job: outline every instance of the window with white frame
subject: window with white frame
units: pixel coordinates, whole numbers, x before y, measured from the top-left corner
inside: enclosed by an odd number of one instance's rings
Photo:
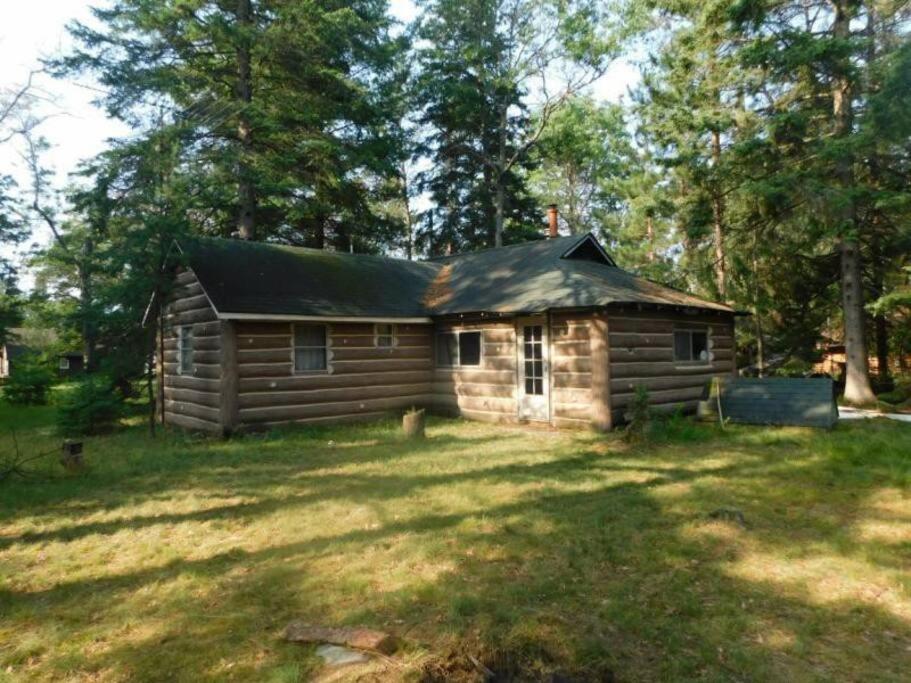
[[[58,368],[61,370],[70,370],[70,359],[67,357],[59,357]]]
[[[438,366],[447,367],[479,366],[481,359],[481,331],[472,331],[470,332],[455,332],[438,334],[436,340],[436,362]]]
[[[386,348],[395,346],[395,337],[396,329],[394,324],[383,324],[377,323],[375,326],[375,347]]]
[[[178,374],[192,374],[193,370],[193,335],[191,326],[181,326],[178,330]]]
[[[685,362],[701,362],[706,363],[710,361],[710,354],[708,344],[708,331],[703,327],[702,329],[683,329],[674,331],[674,360]]]
[[[295,324],[293,328],[294,344],[294,371],[299,373],[318,372],[327,370],[328,365],[327,342],[328,337],[326,325],[318,324]]]

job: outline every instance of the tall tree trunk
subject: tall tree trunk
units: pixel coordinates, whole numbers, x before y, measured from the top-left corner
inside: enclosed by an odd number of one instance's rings
[[[871,210],[870,229],[871,236],[870,245],[873,287],[872,296],[876,300],[885,293],[885,283],[886,257],[883,247],[882,216],[878,208],[874,206]],[[885,314],[877,311],[874,315],[875,350],[877,361],[877,373],[880,381],[885,382],[890,377],[888,339],[888,327]],[[876,7],[871,3],[866,3],[867,20],[866,31],[868,42],[866,59],[869,71],[876,59],[876,30],[877,14]],[[881,175],[880,162],[875,140],[868,161],[871,184],[876,191],[880,188]],[[871,81],[869,85],[871,93],[878,91],[878,84]]]
[[[501,106],[499,113],[498,148],[498,158],[495,176],[495,238],[494,247],[501,247],[503,243],[504,217],[505,211],[505,190],[504,185],[506,178],[507,148],[507,127],[508,123],[506,106]]]
[[[842,153],[836,164],[835,175],[841,194],[837,199],[835,218],[838,231],[838,245],[841,263],[841,280],[844,326],[844,339],[846,350],[846,372],[845,401],[852,404],[865,404],[875,401],[869,378],[867,346],[865,336],[865,324],[861,258],[856,232],[858,226],[854,203],[850,195],[854,185],[853,159],[851,153]],[[853,86],[846,63],[837,70],[833,83],[833,138],[845,140],[852,134],[853,115],[851,100]],[[851,0],[834,0],[835,17],[833,23],[833,33],[836,39],[844,42],[850,37]]]
[[[238,138],[241,146],[238,173],[238,206],[237,229],[239,235],[243,240],[255,240],[255,225],[256,195],[252,175],[251,162],[253,142],[252,125],[250,119],[250,105],[252,101],[251,39],[252,15],[251,0],[237,0],[236,16],[239,36],[236,52],[237,68],[236,94],[240,111],[238,119]]]
[[[872,269],[872,295],[875,300],[885,293],[885,254],[883,254],[880,216],[874,208],[871,220],[871,231],[870,254]],[[879,312],[874,315],[874,330],[875,350],[877,362],[877,374],[880,381],[886,381],[890,375],[889,364],[888,337],[888,327],[885,313]]]
[[[724,242],[724,205],[720,187],[719,170],[721,159],[721,152],[720,133],[716,130],[711,131],[713,168],[715,175],[712,186],[713,238],[715,256],[714,263],[716,285],[720,299],[725,300],[727,295],[726,288],[727,282],[725,249]]]
[[[655,244],[654,245],[655,238],[653,221],[653,217],[651,213],[646,213],[646,234],[648,247],[647,258],[650,263],[654,263],[656,259]]]
[[[403,163],[400,167],[401,188],[406,234],[406,247],[408,260],[413,260],[414,256],[414,233],[413,218],[410,203],[408,177],[406,165]]]
[[[96,369],[97,361],[95,350],[97,345],[97,330],[92,310],[94,293],[90,263],[94,253],[94,243],[91,238],[87,238],[83,246],[82,261],[77,264],[80,292],[80,307],[82,314],[81,335],[82,333],[84,363],[86,372],[91,372]]]

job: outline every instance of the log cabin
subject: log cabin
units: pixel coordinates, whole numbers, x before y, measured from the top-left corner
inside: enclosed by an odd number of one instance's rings
[[[547,239],[420,261],[213,238],[195,239],[177,244],[183,262],[159,320],[159,409],[163,423],[221,434],[293,423],[312,424],[371,419],[413,407],[480,420],[608,430],[622,421],[637,386],[644,385],[656,408],[693,410],[711,377],[734,374],[734,309],[632,275],[618,266],[593,235],[557,237]]]

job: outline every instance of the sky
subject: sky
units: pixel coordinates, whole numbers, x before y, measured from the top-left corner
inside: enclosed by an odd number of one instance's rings
[[[45,165],[55,170],[57,186],[63,187],[69,173],[75,170],[80,160],[88,159],[104,149],[109,138],[128,136],[132,131],[120,122],[107,118],[102,110],[93,105],[93,100],[98,94],[95,84],[89,76],[60,82],[40,73],[34,81],[43,99],[41,110],[50,116],[38,130],[52,146],[44,158]],[[27,80],[30,71],[39,67],[39,59],[61,53],[71,45],[65,26],[72,20],[90,21],[90,7],[106,0],[25,0],[5,3],[3,20],[0,29],[0,89],[13,88]],[[600,99],[617,102],[638,79],[638,71],[627,62],[617,61],[593,87],[593,92]],[[15,146],[5,145],[0,148],[0,174],[10,174],[20,182],[27,177]],[[391,13],[399,20],[408,21],[414,17],[415,9],[411,0],[390,0]],[[46,230],[37,229],[30,243],[45,244],[50,237]],[[10,248],[0,245],[0,258],[14,255]]]

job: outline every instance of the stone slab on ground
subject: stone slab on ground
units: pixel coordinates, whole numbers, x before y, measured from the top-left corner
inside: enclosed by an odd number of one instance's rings
[[[341,666],[368,662],[370,658],[368,655],[361,651],[337,645],[323,644],[316,648],[316,654],[324,660],[328,666]]]
[[[388,655],[393,653],[397,648],[397,643],[395,637],[384,632],[358,627],[329,627],[311,624],[300,621],[293,621],[285,628],[284,639],[293,642],[318,643],[325,643],[362,650],[373,651]]]

